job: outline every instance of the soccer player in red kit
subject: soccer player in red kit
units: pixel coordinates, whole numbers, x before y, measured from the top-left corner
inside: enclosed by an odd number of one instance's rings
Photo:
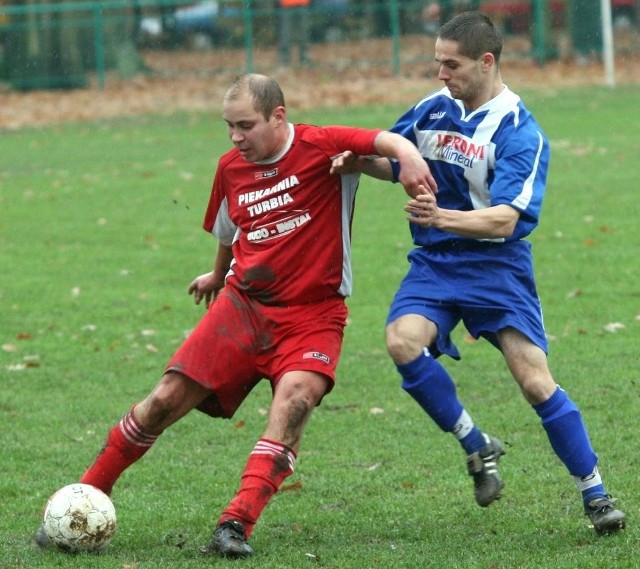
[[[249,74],[238,77],[223,99],[223,116],[234,148],[220,158],[203,227],[217,238],[218,247],[213,270],[194,279],[188,288],[197,304],[204,300],[208,308],[203,318],[171,359],[160,382],[145,399],[136,405],[111,429],[104,448],[80,480],[109,493],[123,471],[142,457],[165,429],[195,408],[214,417],[231,418],[255,385],[264,377],[272,383],[273,397],[266,429],[250,454],[237,493],[219,517],[211,542],[203,551],[229,557],[246,557],[254,553],[247,541],[263,509],[287,477],[293,473],[303,428],[313,409],[333,387],[348,312],[344,300],[351,293],[352,281],[350,258],[351,224],[359,174],[339,175],[332,170],[332,158],[347,149],[358,155],[381,155],[398,161],[401,166],[400,182],[411,197],[437,188],[418,149],[402,136],[385,131],[336,126],[324,127],[288,123],[283,94],[277,82],[266,76]],[[43,547],[47,540],[41,530],[36,538]]]

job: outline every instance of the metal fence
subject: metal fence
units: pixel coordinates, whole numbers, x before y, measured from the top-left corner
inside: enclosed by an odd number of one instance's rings
[[[474,8],[490,14],[507,35],[519,35],[526,39],[526,54],[542,63],[558,54],[560,37],[567,39],[573,50],[586,55],[597,53],[601,46],[599,0],[344,0],[308,0],[309,5],[283,9],[276,0],[212,0],[197,2],[181,0],[128,0],[57,2],[37,0],[0,1],[0,81],[18,90],[86,87],[93,82],[102,88],[111,76],[132,77],[139,73],[211,73],[218,69],[252,72],[256,66],[301,65],[384,65],[393,73],[400,73],[411,38],[434,34],[440,23],[458,11]],[[615,28],[622,34],[627,30],[632,39],[624,41],[625,49],[637,49],[638,0],[612,0]],[[200,54],[193,58],[171,59],[171,54]],[[316,56],[309,56],[310,46]]]

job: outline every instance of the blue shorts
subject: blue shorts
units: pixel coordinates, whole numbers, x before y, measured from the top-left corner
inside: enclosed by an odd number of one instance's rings
[[[530,242],[517,241],[509,243],[460,243],[449,247],[417,248],[408,253],[410,268],[392,302],[387,320],[387,325],[403,315],[414,314],[423,316],[437,325],[438,333],[435,345],[428,346],[435,358],[443,353],[459,360],[460,355],[450,336],[451,332],[461,320],[473,338],[484,337],[499,349],[496,333],[509,326],[517,329],[543,350],[548,352],[548,343],[544,327],[540,302],[535,285]]]

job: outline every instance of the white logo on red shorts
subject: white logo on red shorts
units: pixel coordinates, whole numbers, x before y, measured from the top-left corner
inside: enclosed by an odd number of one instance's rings
[[[326,355],[319,352],[307,352],[303,354],[303,359],[317,359],[322,361],[326,364],[330,364],[330,358]]]

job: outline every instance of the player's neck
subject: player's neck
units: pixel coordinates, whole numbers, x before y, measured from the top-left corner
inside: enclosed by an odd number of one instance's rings
[[[293,141],[295,130],[293,124],[289,123],[285,123],[281,132],[277,139],[278,143],[274,146],[278,149],[268,158],[257,162],[259,164],[270,164],[279,161],[289,150]]]
[[[473,112],[502,93],[506,86],[502,82],[500,75],[499,73],[493,82],[486,86],[486,88],[479,92],[477,97],[472,100],[468,100],[464,101],[466,110]]]
[[[505,86],[501,78],[501,74],[498,72],[492,84],[491,95],[489,100],[493,99],[503,92]]]

